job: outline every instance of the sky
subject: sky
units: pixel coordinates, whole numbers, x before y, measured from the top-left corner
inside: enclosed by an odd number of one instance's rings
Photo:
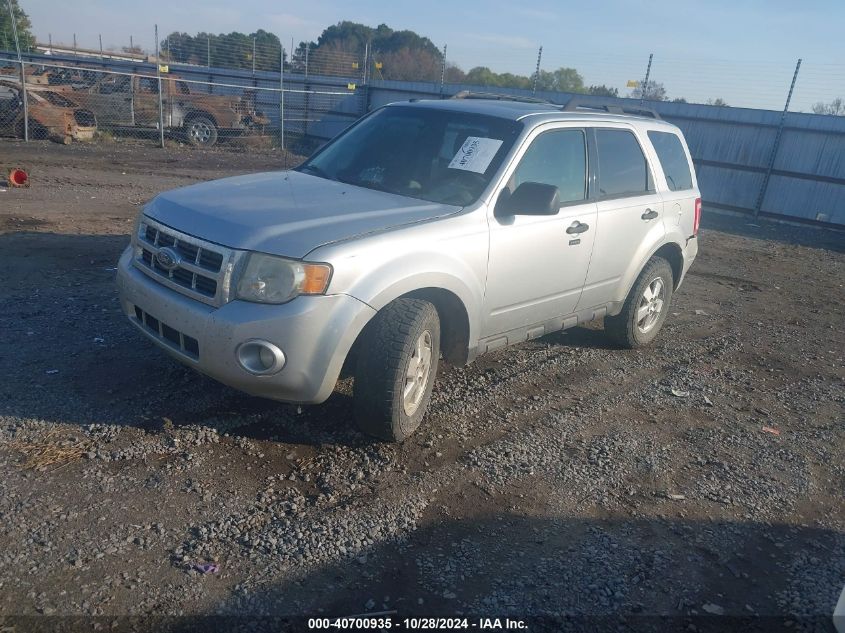
[[[719,97],[734,106],[782,109],[797,59],[803,60],[790,110],[808,111],[813,103],[845,96],[845,3],[841,0],[712,0],[696,2],[681,0],[574,2],[491,0],[426,0],[422,2],[374,0],[341,1],[337,0],[96,0],[18,0],[29,15],[38,40],[71,43],[75,32],[79,47],[97,48],[100,34],[105,47],[128,45],[131,34],[136,44],[153,49],[155,22],[161,32],[253,32],[260,28],[276,33],[285,44],[316,39],[326,26],[345,20],[412,30],[431,39],[439,48],[447,44],[447,59],[465,70],[486,65],[494,71],[533,74],[540,45],[543,49],[541,67],[547,71],[563,66],[576,68],[589,84],[607,84],[627,95],[626,81],[643,79],[650,54],[654,55],[650,78],[665,85],[669,98],[682,97],[698,103]]]

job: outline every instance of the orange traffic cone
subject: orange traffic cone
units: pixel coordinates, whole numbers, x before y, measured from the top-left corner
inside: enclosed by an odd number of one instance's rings
[[[12,187],[30,187],[30,182],[29,177],[26,171],[20,168],[13,168],[9,170],[8,179],[8,184]]]

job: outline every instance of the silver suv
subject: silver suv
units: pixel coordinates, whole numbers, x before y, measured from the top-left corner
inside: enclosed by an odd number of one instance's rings
[[[123,311],[137,328],[175,358],[221,382],[254,395],[295,403],[321,403],[330,396],[343,368],[354,376],[354,413],[361,430],[385,440],[402,441],[417,429],[428,405],[439,361],[464,364],[487,352],[603,317],[607,334],[622,347],[635,348],[652,342],[667,316],[670,301],[696,255],[701,203],[690,155],[679,129],[656,118],[508,100],[466,98],[393,104],[374,111],[346,130],[295,170],[233,177],[187,187],[156,196],[144,209],[117,271]]]

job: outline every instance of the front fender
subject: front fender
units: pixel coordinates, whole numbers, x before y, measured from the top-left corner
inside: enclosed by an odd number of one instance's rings
[[[388,262],[383,266],[360,278],[346,293],[366,303],[378,311],[397,298],[418,290],[431,288],[449,291],[459,299],[467,312],[469,324],[469,347],[477,345],[479,324],[479,312],[483,297],[483,288],[478,284],[472,284],[465,281],[474,277],[474,273],[465,263],[455,259],[448,260],[438,259],[434,253],[417,253],[411,256],[404,256]]]
[[[488,247],[487,225],[482,216],[474,214],[470,216],[457,216],[347,242],[323,247],[309,254],[310,260],[331,262],[334,270],[329,292],[347,294],[379,310],[395,299],[412,292],[425,289],[441,289],[453,294],[463,305],[469,321],[468,341],[471,348],[479,338],[480,316],[486,278]]]

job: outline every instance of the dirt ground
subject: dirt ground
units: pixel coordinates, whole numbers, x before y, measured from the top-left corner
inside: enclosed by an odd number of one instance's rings
[[[304,408],[248,397],[183,368],[134,331],[119,312],[113,269],[142,204],[159,191],[225,175],[277,169],[297,161],[273,150],[195,151],[124,142],[95,146],[0,141],[0,166],[29,169],[32,188],[0,190],[0,621],[17,631],[64,622],[107,628],[211,627],[209,616],[230,616],[229,622],[306,630],[305,621],[255,620],[265,616],[334,616],[360,614],[467,617],[476,629],[479,617],[522,618],[530,630],[833,630],[830,617],[845,583],[845,289],[845,235],[705,212],[699,256],[655,345],[640,351],[616,351],[604,341],[600,322],[484,356],[466,368],[444,368],[438,379],[429,416],[418,434],[402,445],[378,444],[353,429],[348,382],[322,406]],[[151,623],[150,616],[182,616]]]

